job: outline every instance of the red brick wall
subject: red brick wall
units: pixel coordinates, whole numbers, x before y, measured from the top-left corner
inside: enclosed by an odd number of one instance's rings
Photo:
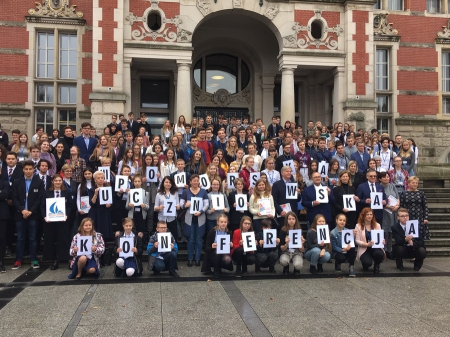
[[[14,82],[0,81],[0,101],[4,104],[8,103],[15,104],[23,104],[28,101],[28,82]]]
[[[399,59],[397,61],[399,66],[409,66],[432,67],[437,67],[438,63],[438,54],[435,49],[429,48],[400,47],[397,54]]]
[[[438,72],[430,72],[408,71],[399,71],[397,74],[397,90],[407,90],[430,91],[438,91]]]
[[[406,115],[410,114],[421,115],[435,115],[438,111],[439,104],[439,100],[437,96],[430,96],[408,95],[398,95],[397,99],[398,101],[398,113]]]
[[[99,22],[99,27],[102,27],[102,38],[98,43],[98,47],[99,51],[102,55],[102,60],[99,60],[98,70],[102,75],[102,86],[113,87],[113,75],[117,73],[117,61],[114,61],[114,56],[117,52],[117,42],[114,41],[114,28],[117,28],[117,22],[114,21],[114,10],[117,6],[117,2],[110,0],[99,0],[99,6],[103,9],[102,16],[102,21]]]
[[[356,67],[356,69],[353,73],[353,81],[356,85],[356,95],[366,95],[366,89],[365,85],[369,80],[369,73],[365,70],[366,66],[369,62],[369,57],[365,47],[366,42],[368,38],[365,33],[365,26],[369,19],[369,12],[363,11],[353,11],[353,20],[356,24],[356,34],[353,35],[353,38],[356,43],[356,52],[352,54],[352,59],[353,63]]]

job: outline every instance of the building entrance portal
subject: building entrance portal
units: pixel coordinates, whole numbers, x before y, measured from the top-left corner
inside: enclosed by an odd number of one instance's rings
[[[200,107],[195,107],[193,117],[198,119],[200,118],[204,118],[208,115],[212,116],[214,122],[218,122],[218,116],[221,115],[229,121],[231,117],[235,117],[241,119],[249,115],[249,108],[220,108]]]

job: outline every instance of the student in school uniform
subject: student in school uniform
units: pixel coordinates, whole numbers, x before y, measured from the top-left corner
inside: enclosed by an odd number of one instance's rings
[[[4,259],[6,250],[6,246],[7,240],[6,240],[8,221],[10,217],[10,214],[7,200],[10,198],[10,192],[11,188],[8,181],[0,179],[0,273],[5,273],[6,271],[4,264]]]
[[[32,268],[39,268],[40,266],[37,260],[37,249],[38,239],[37,235],[38,225],[38,219],[40,216],[40,205],[44,189],[43,184],[39,177],[34,175],[34,163],[29,160],[22,162],[24,176],[15,181],[12,190],[12,200],[16,210],[15,215],[17,237],[16,256],[16,260],[12,269],[18,269],[22,266],[22,261],[25,245],[25,238],[28,233],[30,259]]]
[[[138,205],[133,203],[131,199],[130,193],[128,193],[126,204],[126,208],[128,211],[128,218],[133,219],[134,224],[134,228],[139,237],[143,239],[144,241],[148,240],[147,223],[147,216],[149,209],[149,195],[143,187],[142,175],[137,174],[133,178],[132,182],[135,189],[141,189],[143,197],[143,202]]]
[[[73,203],[71,193],[65,188],[62,177],[58,174],[53,177],[51,187],[44,192],[43,198],[41,204],[41,214],[44,220],[44,231],[45,239],[43,260],[51,260],[53,263],[50,269],[54,270],[58,269],[58,262],[67,261],[71,258],[67,249],[70,244],[70,220],[67,216],[72,213]],[[49,206],[47,199],[51,198],[65,198],[65,219],[60,221],[53,221],[49,218],[46,211]]]
[[[132,276],[141,276],[143,269],[141,259],[143,252],[143,244],[142,239],[137,233],[134,229],[133,219],[128,217],[124,219],[122,223],[123,229],[115,239],[115,250],[117,257],[114,270],[114,274],[119,277]],[[131,249],[133,253],[133,256],[125,258],[119,256],[122,249],[120,246],[120,238],[133,238],[133,246]]]

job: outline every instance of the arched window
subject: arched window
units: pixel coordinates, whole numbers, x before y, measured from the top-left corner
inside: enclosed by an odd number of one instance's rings
[[[231,55],[223,54],[212,54],[204,57],[198,60],[194,67],[194,79],[196,84],[207,92],[209,93],[213,93],[220,89],[225,89],[232,94],[237,93],[245,88],[250,83],[250,70],[246,63],[240,58]]]

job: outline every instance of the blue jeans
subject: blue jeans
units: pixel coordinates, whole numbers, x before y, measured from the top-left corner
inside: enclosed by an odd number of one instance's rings
[[[200,230],[199,225],[198,223],[192,223],[190,233],[188,239],[187,245],[188,255],[188,260],[193,260],[194,258],[194,248],[195,250],[195,260],[200,260],[202,249],[203,237],[202,239],[203,234]]]
[[[167,269],[170,271],[175,271],[177,259],[177,254],[175,251],[174,251],[162,253],[163,258],[163,260],[158,258],[154,261],[153,270],[156,271],[163,271]]]
[[[207,234],[208,233],[216,226],[217,222],[217,220],[211,220],[207,218],[206,221],[206,229],[205,233]]]
[[[305,253],[305,257],[309,262],[310,260],[310,265],[314,265],[314,266],[318,263],[323,264],[330,260],[330,253],[326,251],[324,256],[320,257],[321,248],[316,247],[309,250]]]
[[[38,240],[37,235],[38,225],[37,220],[22,219],[16,222],[17,239],[16,250],[16,260],[22,260],[24,252],[26,234],[28,231],[29,247],[29,252],[31,261],[37,260],[37,250]]]

